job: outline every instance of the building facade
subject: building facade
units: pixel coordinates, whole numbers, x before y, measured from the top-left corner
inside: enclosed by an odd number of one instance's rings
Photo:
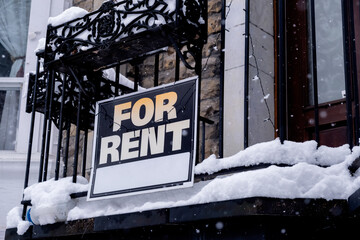
[[[360,1],[334,0],[329,1],[307,0],[286,1],[280,0],[253,1],[248,0],[207,0],[207,36],[200,56],[201,68],[197,73],[201,78],[201,92],[199,100],[199,115],[203,120],[199,122],[198,163],[213,154],[219,157],[229,157],[250,146],[279,138],[281,142],[288,140],[299,142],[316,140],[320,146],[338,147],[348,143],[350,149],[359,145],[360,127],[358,75],[360,74],[359,47]],[[7,31],[0,23],[0,51],[2,59],[0,67],[0,164],[10,166],[8,162],[16,158],[24,164],[29,147],[30,114],[25,113],[28,73],[35,70],[36,57],[33,53],[39,39],[45,37],[48,17],[53,16],[72,6],[79,7],[91,12],[98,10],[103,4],[102,0],[47,1],[45,5],[37,0],[19,1],[7,1],[21,7],[21,16],[25,16],[20,25],[19,32],[28,34],[23,36]],[[293,239],[298,233],[297,225],[309,228],[318,238],[322,228],[329,227],[329,231],[324,231],[325,235],[348,233],[348,228],[337,219],[330,223],[323,223],[329,216],[317,211],[315,218],[309,214],[302,219],[315,224],[313,228],[297,221],[295,212],[290,216],[292,220],[281,219],[274,223],[272,217],[282,215],[279,211],[272,212],[271,207],[283,204],[284,208],[294,206],[307,213],[313,210],[306,204],[278,199],[253,199],[249,202],[236,200],[220,204],[206,205],[204,209],[232,211],[233,204],[249,207],[254,201],[265,207],[252,215],[251,211],[236,212],[230,217],[217,212],[212,215],[192,219],[188,216],[181,221],[183,232],[178,229],[174,233],[168,221],[175,223],[177,218],[161,220],[155,231],[162,236],[200,238],[191,224],[198,224],[205,239],[212,239],[219,231],[204,228],[206,220],[216,224],[218,218],[229,227],[225,234],[226,238],[239,237],[265,239]],[[53,177],[58,178],[60,172],[64,176],[80,174],[88,178],[91,167],[91,151],[93,139],[92,130],[78,127],[69,117],[69,123],[56,122],[45,142],[44,130],[50,129],[44,123],[44,115],[36,113],[32,143],[32,164],[36,171],[42,163],[44,143],[50,143],[49,156],[58,162],[50,166],[47,175],[42,174],[44,167],[40,166],[39,181]],[[156,53],[156,58],[146,57],[115,66],[114,70],[134,83],[131,89],[146,88],[173,82],[196,75],[179,57],[176,47],[170,46]],[[124,234],[128,237],[133,237],[137,227],[142,227],[142,237],[151,237],[150,221],[145,221],[147,225],[128,224],[130,230]],[[313,206],[332,211],[335,205],[341,205],[341,209],[347,208],[346,202],[325,202],[314,200]],[[98,231],[104,231],[105,237],[114,237],[120,230],[112,225],[107,233],[104,219],[97,219]],[[18,53],[12,52],[11,45],[17,41],[6,42],[6,38],[16,38],[28,45]],[[245,221],[248,216],[251,223],[237,233],[236,220]],[[358,219],[346,211],[346,217],[340,214],[351,227]],[[161,219],[162,214],[177,214],[176,208],[164,212],[152,212],[150,216],[157,216]],[[123,219],[151,219],[140,215],[126,215]],[[203,208],[195,209],[189,207],[180,209],[195,214]],[[107,219],[116,225],[124,216]],[[289,235],[281,233],[281,225],[292,231]],[[98,237],[100,233],[88,232],[89,239]],[[95,228],[92,219],[81,223]],[[38,228],[39,234],[45,238],[50,236]],[[154,77],[155,65],[158,69],[155,85]],[[59,237],[66,237],[59,227]],[[269,218],[259,218],[263,214],[269,214]],[[38,173],[32,172],[35,180]],[[9,18],[14,16],[7,10]],[[279,230],[276,234],[271,228]],[[58,134],[59,125],[62,131]]]

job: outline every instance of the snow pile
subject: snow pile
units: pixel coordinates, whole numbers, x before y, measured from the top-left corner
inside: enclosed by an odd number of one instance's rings
[[[89,12],[84,9],[77,7],[70,7],[63,12],[57,16],[53,17],[49,17],[48,21],[48,25],[49,24],[53,26],[57,26],[67,22],[73,20],[77,18],[81,18],[88,14]]]
[[[27,219],[35,224],[44,225],[67,220],[67,212],[76,206],[76,200],[70,199],[70,194],[78,192],[88,191],[88,183],[86,179],[82,177],[77,178],[77,183],[72,183],[72,177],[68,178],[64,178],[57,181],[53,179],[48,180],[48,181],[32,185],[24,190],[24,200],[31,200],[32,207],[30,213],[31,219]],[[30,224],[26,221],[22,221],[21,216],[22,211],[18,206],[9,212],[7,216],[7,228],[18,227],[18,233],[24,233]]]
[[[22,211],[22,207],[18,206],[9,211],[8,215],[7,216],[7,228],[10,226],[17,227],[17,234],[19,235],[23,235],[27,230],[31,224],[29,221],[23,221],[21,217]]]
[[[36,49],[34,51],[35,54],[41,51],[45,50],[46,40],[46,38],[40,38],[38,41],[38,43]]]
[[[85,180],[80,178],[77,184],[71,183],[71,178],[62,179],[56,182],[52,180],[31,186],[25,190],[25,199],[31,199],[32,206],[31,213],[31,219],[36,224],[47,224],[59,221],[67,221],[101,216],[144,211],[154,209],[168,208],[189,205],[252,197],[300,198],[346,199],[360,187],[360,171],[356,172],[353,177],[349,172],[348,168],[353,161],[360,156],[360,147],[355,147],[351,153],[347,145],[337,148],[320,147],[317,151],[315,142],[311,141],[302,143],[286,142],[282,146],[278,139],[270,142],[257,144],[231,157],[222,159],[209,158],[195,167],[197,172],[209,173],[236,166],[245,166],[264,163],[284,163],[292,165],[288,167],[279,167],[274,165],[267,168],[252,171],[242,172],[216,178],[212,180],[195,183],[192,188],[188,188],[109,199],[98,201],[88,201],[84,198],[70,200],[69,193],[85,191],[88,187]],[[24,231],[25,224],[19,217],[19,211],[15,207],[8,215],[8,227],[18,227],[19,232]],[[317,164],[325,165],[329,167],[322,167]]]
[[[320,146],[317,150],[317,143],[314,141],[301,142],[301,143],[286,141],[282,145],[279,139],[272,140],[274,141],[260,143],[247,148],[246,150],[238,152],[238,153],[230,157],[220,159],[216,159],[215,155],[213,155],[199,164],[195,168],[195,174],[211,174],[224,169],[229,169],[235,167],[248,166],[257,165],[261,163],[276,164],[284,164],[293,165],[302,162],[324,166],[329,166],[344,161],[345,156],[352,154],[347,144],[340,147],[334,148],[324,146]]]
[[[134,89],[134,81],[132,81],[126,77],[124,76],[120,73],[119,76],[119,84],[120,84],[127,87],[131,89]],[[116,81],[116,71],[112,68],[111,68],[103,71],[103,77],[104,77],[112,81]],[[147,89],[140,86],[138,86],[138,90],[141,91],[145,90]]]

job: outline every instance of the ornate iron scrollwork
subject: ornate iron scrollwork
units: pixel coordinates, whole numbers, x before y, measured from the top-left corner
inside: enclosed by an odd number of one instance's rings
[[[81,125],[85,128],[83,124],[84,120],[94,117],[95,111],[95,105],[97,101],[109,98],[117,95],[119,93],[115,93],[116,85],[114,81],[104,78],[103,74],[101,71],[93,73],[80,79],[75,80],[74,76],[56,73],[54,77],[54,86],[52,99],[47,101],[52,101],[51,118],[55,125],[59,128],[59,121],[62,92],[63,90],[65,92],[64,97],[64,102],[63,115],[72,123],[76,123],[76,116],[78,105],[79,91],[81,91],[81,102],[86,104],[81,104]],[[35,106],[35,111],[45,114],[46,95],[46,91],[51,91],[51,81],[49,81],[47,72],[38,72]],[[34,95],[35,79],[36,75],[30,73],[29,80],[26,111],[30,113],[32,109]],[[120,91],[128,92],[132,90],[121,86],[117,86]],[[90,120],[91,124],[86,127],[92,129],[94,124]],[[66,78],[64,86],[63,82],[63,78]],[[63,129],[65,126],[65,121],[63,121]]]
[[[111,1],[106,2],[95,12],[85,15],[83,18],[68,22],[58,26],[48,26],[46,54],[49,60],[53,60],[60,56],[68,56],[93,47],[104,48],[108,46],[122,38],[153,28],[157,27],[163,24],[167,24],[175,21],[175,10],[174,6],[169,6],[168,3],[162,0],[138,0],[136,3],[131,0],[126,0],[115,4]]]
[[[81,18],[56,26],[48,25],[44,62],[45,73],[38,73],[38,87],[36,96],[32,95],[34,76],[30,77],[28,103],[27,110],[31,111],[31,100],[36,97],[36,110],[44,113],[46,89],[50,89],[47,81],[51,69],[55,70],[51,117],[52,121],[58,126],[59,122],[61,98],[61,92],[65,91],[63,109],[63,113],[68,121],[75,122],[78,105],[79,91],[82,103],[87,103],[81,110],[82,119],[94,116],[96,101],[116,96],[115,89],[120,89],[124,86],[115,85],[118,84],[103,77],[101,70],[101,59],[97,69],[80,69],[81,61],[73,66],[67,62],[68,56],[73,56],[82,51],[86,52],[90,48],[92,53],[105,49],[102,53],[106,56],[111,50],[110,46],[115,43],[122,43],[122,39],[136,37],[138,33],[155,29],[161,35],[162,41],[166,39],[165,44],[173,45],[186,67],[195,70],[198,75],[201,71],[201,60],[202,48],[207,38],[207,0],[123,0],[119,2],[109,1],[105,2],[98,10],[88,14]],[[53,61],[61,56],[65,57],[56,62],[60,64],[48,68],[48,63]],[[141,50],[135,58],[157,49],[148,49]],[[63,86],[63,77],[67,78],[65,86]]]
[[[187,0],[183,1],[182,12],[181,10],[178,17],[180,22],[184,25],[186,30],[182,32],[182,37],[188,40],[183,43],[177,42],[171,38],[171,41],[176,50],[185,66],[190,69],[195,70],[199,76],[201,71],[201,66],[202,48],[204,44],[207,40],[207,5],[207,1]],[[196,65],[190,65],[193,61]]]

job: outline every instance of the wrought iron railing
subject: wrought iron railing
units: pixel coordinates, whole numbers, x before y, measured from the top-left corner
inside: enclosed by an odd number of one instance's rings
[[[88,131],[94,129],[95,105],[97,101],[136,91],[139,87],[139,65],[147,58],[154,58],[153,86],[157,86],[159,82],[159,54],[164,51],[164,47],[172,46],[175,50],[175,81],[180,80],[180,61],[186,68],[194,70],[201,82],[202,48],[207,39],[207,0],[175,0],[171,1],[155,0],[141,0],[136,2],[126,0],[118,2],[107,1],[99,9],[80,18],[55,26],[48,25],[45,49],[37,54],[37,68],[35,74],[30,74],[29,81],[26,111],[31,113],[31,121],[26,171],[25,175],[24,188],[28,187],[35,117],[36,112],[44,115],[42,131],[38,182],[46,181],[49,176],[48,170],[52,129],[53,123],[59,131],[55,156],[55,180],[67,176],[67,170],[72,166],[73,180],[75,183],[78,172],[84,177],[86,173]],[[134,71],[134,88],[128,87],[120,82],[120,67],[127,64],[133,65]],[[72,125],[76,129],[73,159],[73,165],[69,167],[70,129]],[[211,120],[199,116],[202,125],[202,159],[205,154],[205,124],[213,124]],[[115,79],[109,79],[103,75],[103,70],[115,67]],[[23,218],[30,201],[23,201],[24,208]],[[82,133],[84,139],[82,149],[79,145]],[[63,161],[63,173],[59,172]],[[78,164],[81,160],[81,166],[78,170]],[[75,196],[84,196],[80,193]]]

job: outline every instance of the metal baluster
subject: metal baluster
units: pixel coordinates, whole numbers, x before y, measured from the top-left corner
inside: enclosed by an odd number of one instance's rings
[[[318,144],[319,144],[320,140],[319,131],[319,116],[318,99],[318,95],[317,74],[317,61],[316,56],[317,58],[316,49],[316,38],[315,17],[314,0],[311,0],[310,5],[311,3],[311,10],[310,8],[311,14],[311,29],[312,47],[311,45],[312,53],[312,71],[313,89],[314,105],[315,133],[315,139]]]
[[[74,156],[73,171],[73,182],[76,183],[77,171],[78,160],[79,148],[80,130],[80,123],[81,105],[81,91],[82,90],[78,89],[79,93],[78,94],[78,101],[77,112],[76,129],[75,148]]]
[[[63,77],[61,99],[60,109],[59,118],[59,126],[58,143],[56,156],[55,175],[55,180],[58,180],[59,178],[60,164],[60,158],[62,143],[63,118],[64,104],[65,100],[66,82],[66,77],[64,74]]]
[[[352,149],[354,144],[353,143],[354,134],[353,133],[353,126],[352,105],[352,90],[350,72],[349,73],[350,65],[350,57],[348,53],[349,51],[347,37],[350,36],[346,25],[344,28],[343,26],[343,45],[344,55],[345,77],[345,83],[346,99],[347,121],[347,139],[350,149]],[[342,16],[343,24],[347,23],[349,18],[348,14],[347,13],[347,1],[343,0],[342,1]]]
[[[53,100],[53,96],[55,84],[55,74],[54,70],[51,70],[50,75],[51,76],[50,79],[51,79],[50,84],[50,93],[48,117],[47,136],[46,144],[45,157],[44,167],[43,174],[43,181],[46,181],[47,179],[48,166],[49,154],[51,137],[52,121],[51,123],[52,112]]]
[[[220,65],[220,74],[219,89],[220,87],[219,94],[219,157],[222,158],[223,156],[223,130],[224,104],[224,89],[225,67],[225,33],[226,25],[225,27],[226,16],[226,12],[225,14],[226,8],[226,1],[222,0],[221,21],[221,38]]]
[[[279,95],[278,93],[279,105],[279,135],[281,143],[283,143],[286,137],[286,87],[285,64],[285,9],[285,0],[278,0],[278,27],[279,31],[278,40],[278,69],[279,74],[278,79]],[[247,10],[250,11],[250,9]]]
[[[135,77],[134,86],[134,90],[135,92],[138,91],[139,77],[139,67],[137,63],[135,66]]]
[[[119,96],[119,92],[120,76],[120,65],[117,65],[116,67],[116,71],[115,84],[116,82],[115,89],[115,96]]]
[[[39,168],[38,181],[38,182],[42,182],[43,178],[43,173],[44,159],[46,139],[46,135],[47,131],[46,132],[47,127],[48,119],[47,121],[47,116],[49,101],[49,94],[51,86],[50,82],[51,82],[49,75],[45,77],[47,78],[46,87],[45,101],[44,108],[44,118],[42,136],[41,151]]]
[[[155,56],[154,76],[154,87],[158,86],[159,82],[158,83],[159,77],[159,55],[158,52]]]
[[[180,60],[178,52],[176,52],[175,57],[175,81],[176,83],[179,79],[180,71]]]
[[[360,123],[359,102],[359,96],[358,92],[359,90],[358,86],[357,71],[357,67],[356,50],[355,41],[352,39],[355,39],[354,19],[353,8],[353,1],[350,1],[350,7],[349,5],[351,24],[350,23],[351,31],[350,29],[351,33],[350,39],[352,51],[352,67],[351,65],[352,72],[352,76],[354,88],[353,93],[354,91],[355,112],[355,121],[354,125],[355,131],[355,145],[359,146],[360,130]]]
[[[88,133],[88,119],[89,115],[88,113],[89,109],[87,105],[86,105],[84,113],[84,133],[83,150],[82,168],[82,175],[84,178],[86,173],[86,169],[87,151]]]
[[[249,35],[250,15],[249,13],[250,9],[250,0],[246,0],[245,5],[245,54],[244,65],[245,63],[244,74],[244,148],[248,148],[248,134],[249,118],[248,120],[249,114],[249,96],[248,98],[249,92]]]
[[[71,123],[70,119],[67,119],[66,126],[66,139],[64,152],[63,163],[64,161],[63,177],[65,177],[67,176],[68,160],[69,149],[70,135]]]
[[[205,121],[202,121],[202,146],[201,151],[202,159],[200,160],[204,160],[205,158]]]
[[[32,109],[31,118],[30,129],[28,147],[27,157],[25,173],[24,188],[24,189],[28,187],[29,178],[30,166],[32,150],[34,127],[35,118],[36,102],[37,84],[40,65],[39,57],[38,55],[37,60],[36,73],[34,83],[34,87],[32,95],[33,99],[32,104]],[[22,219],[24,220],[26,215],[27,205],[25,204],[24,203],[22,215]]]

